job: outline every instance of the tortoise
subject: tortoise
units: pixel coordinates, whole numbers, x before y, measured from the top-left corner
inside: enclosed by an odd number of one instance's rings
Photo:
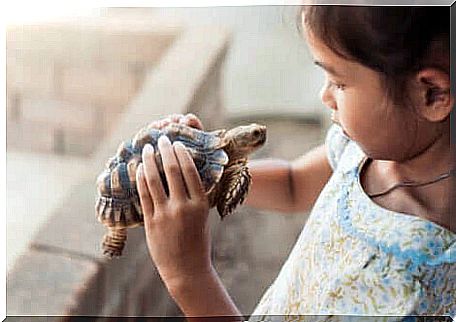
[[[102,246],[104,255],[110,258],[121,256],[125,244],[128,228],[144,225],[143,214],[136,186],[136,171],[142,160],[142,149],[148,143],[154,146],[155,158],[165,190],[169,193],[157,144],[159,136],[166,135],[171,142],[178,141],[182,142],[193,159],[207,194],[210,208],[217,207],[218,213],[222,219],[231,214],[238,205],[242,204],[248,192],[251,182],[251,178],[247,165],[247,156],[265,144],[266,138],[266,127],[258,124],[243,125],[227,130],[223,129],[210,132],[206,132],[183,124],[172,123],[160,129],[155,128],[150,125],[143,128],[130,140],[122,142],[118,148],[115,156],[109,159],[104,170],[97,178],[97,184],[98,196],[95,207],[98,221],[107,227],[108,231],[103,238]]]

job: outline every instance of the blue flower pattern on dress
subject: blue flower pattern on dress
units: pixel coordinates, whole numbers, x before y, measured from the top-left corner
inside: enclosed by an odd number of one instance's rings
[[[394,212],[377,205],[364,192],[360,183],[360,172],[366,156],[356,143],[345,137],[339,126],[333,125],[328,132],[326,140],[328,159],[334,173],[322,191],[293,249],[275,281],[265,293],[252,314],[252,318],[258,318],[262,321],[279,321],[276,316],[273,320],[270,315],[282,315],[281,321],[349,321],[341,316],[337,317],[332,315],[390,315],[400,316],[423,315],[443,315],[456,316],[456,234],[435,223],[413,215]],[[407,318],[385,317],[376,321],[408,321]],[[328,314],[317,318],[304,316],[310,314]]]

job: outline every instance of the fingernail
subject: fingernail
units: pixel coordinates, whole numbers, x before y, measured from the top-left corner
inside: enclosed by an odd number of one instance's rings
[[[160,136],[158,140],[158,144],[168,144],[170,145],[171,143],[167,136],[165,135],[161,135],[163,136]]]
[[[185,149],[185,146],[182,142],[178,141],[174,141],[173,144],[173,146]]]
[[[148,155],[153,153],[154,151],[154,149],[152,145],[148,143],[148,144],[145,145],[143,149],[143,155]]]

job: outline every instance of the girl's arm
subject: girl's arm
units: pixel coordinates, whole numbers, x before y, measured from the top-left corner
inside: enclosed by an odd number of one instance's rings
[[[173,283],[168,285],[169,292],[181,309],[189,321],[193,322],[200,321],[218,321],[223,322],[244,321],[242,315],[233,302],[222,283],[214,268],[209,272],[196,277],[189,277],[183,276]],[[214,317],[212,320],[206,317]]]
[[[250,160],[249,165],[249,169],[252,176],[252,185],[246,199],[245,204],[259,209],[272,210],[289,213],[302,212],[306,212],[310,210],[324,186],[330,177],[332,172],[326,153],[325,145],[321,145],[313,149],[301,157],[293,161],[288,161],[277,159]]]

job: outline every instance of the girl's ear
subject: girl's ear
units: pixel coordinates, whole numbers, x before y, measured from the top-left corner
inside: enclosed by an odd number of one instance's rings
[[[433,122],[437,122],[445,120],[449,116],[454,104],[454,98],[451,94],[450,89],[450,78],[449,74],[434,68],[426,68],[417,73],[415,80],[418,86],[418,98],[420,114],[429,121]]]

